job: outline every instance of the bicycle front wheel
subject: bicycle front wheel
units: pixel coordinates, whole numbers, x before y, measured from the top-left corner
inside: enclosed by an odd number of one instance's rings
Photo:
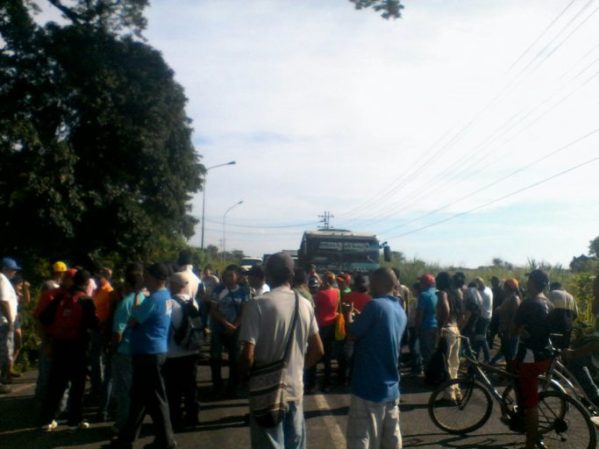
[[[438,387],[431,395],[428,405],[429,414],[434,424],[441,429],[452,434],[465,434],[475,431],[484,425],[492,413],[492,397],[484,385],[477,381],[469,378],[450,379]]]
[[[569,396],[557,391],[545,391],[540,393],[540,401],[538,406],[539,420],[539,428],[542,432],[548,447],[555,448],[561,448],[592,449],[596,448],[597,438],[595,427],[590,419],[589,413],[581,403]]]

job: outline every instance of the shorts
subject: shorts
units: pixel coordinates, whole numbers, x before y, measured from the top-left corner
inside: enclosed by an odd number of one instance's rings
[[[514,364],[517,370],[516,387],[517,387],[518,405],[524,409],[528,409],[536,407],[539,402],[539,394],[538,390],[539,382],[538,376],[547,372],[551,365],[551,359],[546,359],[546,360],[529,363],[521,363],[515,362]]]

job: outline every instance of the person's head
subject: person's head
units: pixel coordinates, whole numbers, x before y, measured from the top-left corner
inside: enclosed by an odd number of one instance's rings
[[[8,257],[4,257],[1,262],[1,271],[8,279],[12,279],[21,268],[13,258]]]
[[[336,277],[336,280],[338,285],[340,289],[343,289],[348,288],[351,283],[351,278],[350,274],[346,273],[342,273]]]
[[[416,295],[416,296],[419,295],[422,290],[422,287],[420,282],[416,282],[412,285],[412,289]]]
[[[289,254],[282,252],[271,255],[266,264],[266,276],[269,281],[270,285],[274,288],[285,285],[290,285],[295,273],[293,260]]]
[[[102,284],[109,282],[112,276],[112,270],[108,267],[101,267],[96,274],[98,281]]]
[[[518,294],[519,292],[519,282],[514,278],[509,278],[504,281],[503,286],[504,292],[509,295],[514,293]]]
[[[547,274],[543,271],[539,269],[536,269],[528,273],[527,289],[533,297],[534,296],[542,292],[546,289],[549,284],[549,278]]]
[[[160,263],[154,263],[148,267],[145,271],[144,276],[144,283],[147,288],[150,292],[154,292],[158,290],[166,287],[166,284],[171,272],[169,268],[166,264]]]
[[[399,285],[401,283],[400,270],[400,269],[396,267],[392,267],[392,271],[393,271],[397,279]]]
[[[323,289],[332,288],[335,286],[336,282],[336,277],[334,273],[329,271],[327,271],[322,278],[323,285],[321,286]]]
[[[354,281],[354,291],[364,293],[368,292],[369,286],[368,277],[360,273],[355,276]]]
[[[378,297],[393,294],[394,289],[397,283],[397,279],[393,271],[389,268],[382,267],[376,270],[375,270],[370,281],[370,287],[371,293],[373,297]]]
[[[563,288],[561,283],[559,282],[552,282],[549,287],[550,291],[557,290],[562,290]]]
[[[124,290],[128,292],[134,291],[138,293],[142,289],[144,284],[143,267],[131,267],[131,269],[126,269],[124,279]]]
[[[193,256],[191,251],[186,249],[187,250],[182,250],[179,254],[177,261],[177,266],[178,264],[181,268],[187,265],[192,265],[193,263]]]
[[[72,280],[73,286],[72,284],[72,289],[82,291],[86,290],[91,278],[90,272],[84,269],[78,269],[74,275]]]
[[[75,268],[69,268],[63,275],[61,281],[61,287],[68,290],[72,288],[74,284],[74,277],[78,270]]]
[[[320,288],[320,285],[317,278],[315,277],[310,277],[308,282],[308,286],[310,291],[312,294],[316,294]]]
[[[484,290],[486,286],[485,283],[484,279],[481,277],[477,277],[475,280],[476,287],[480,290]]]
[[[451,287],[451,278],[448,272],[439,272],[435,279],[436,286],[438,290],[449,290]]]
[[[308,274],[312,275],[316,273],[316,266],[313,264],[308,264],[306,267],[306,272],[307,270]]]
[[[225,270],[222,277],[223,283],[228,289],[233,289],[237,287],[239,279],[239,271],[237,267],[233,265],[229,265]]]
[[[293,285],[294,287],[298,287],[306,285],[308,281],[308,277],[306,272],[305,270],[300,268],[296,268],[294,271]]]
[[[188,284],[188,281],[183,273],[178,272],[171,275],[169,279],[169,288],[172,295],[177,295],[182,293],[185,289]]]
[[[209,264],[205,266],[203,272],[206,277],[214,275],[213,274],[213,267]]]
[[[421,288],[422,290],[426,290],[435,286],[435,279],[433,275],[429,273],[422,275],[419,280],[420,280]]]
[[[52,278],[56,280],[56,281],[60,283],[60,281],[64,275],[68,268],[65,262],[61,261],[57,261],[52,264]]]
[[[453,284],[456,289],[462,289],[465,284],[465,274],[462,272],[456,272],[453,276],[452,278]]]
[[[496,276],[492,276],[491,280],[491,284],[493,288],[498,288],[500,285],[500,281],[498,277]]]
[[[253,288],[258,289],[264,285],[265,281],[265,274],[264,270],[261,266],[258,265],[251,267],[247,274],[248,280],[249,285]]]

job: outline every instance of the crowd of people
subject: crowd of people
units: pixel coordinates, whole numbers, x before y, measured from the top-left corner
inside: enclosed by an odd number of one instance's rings
[[[72,267],[61,261],[55,262],[33,310],[41,340],[36,393],[41,429],[51,432],[58,428],[58,416],[66,415],[67,425],[83,429],[90,427],[83,413],[87,378],[90,401],[98,407],[98,421],[114,420],[112,448],[131,448],[147,413],[153,419],[155,440],[148,448],[176,448],[175,433],[199,425],[198,358],[207,356],[200,350],[208,345],[213,399],[236,398],[248,394],[246,384],[250,381],[250,435],[253,448],[303,448],[307,445],[302,396],[317,391],[327,393],[334,384],[348,389],[351,395],[347,429],[347,448],[402,448],[399,420],[400,371],[430,383],[439,371],[435,355],[441,350],[447,377],[457,378],[465,336],[476,357],[494,365],[502,359],[517,375],[517,395],[528,449],[537,444],[537,376],[548,369],[550,356],[546,349],[550,333],[562,334],[561,347],[567,348],[578,312],[574,298],[559,283],[550,283],[546,272],[533,269],[522,286],[517,279],[492,278],[490,287],[480,276],[468,283],[463,273],[423,274],[411,288],[401,283],[399,269],[381,268],[371,273],[318,273],[315,266],[298,269],[288,254],[278,253],[246,272],[232,264],[217,276],[208,265],[200,273],[193,267],[191,253],[183,251],[175,263],[129,264],[114,277],[110,266]],[[0,277],[0,392],[8,392],[12,378],[20,375],[13,368],[20,348],[19,304],[30,301],[29,284],[19,275],[20,267],[13,258],[3,258]],[[589,360],[599,349],[594,342],[566,353],[589,396],[599,405],[599,390],[589,370]],[[271,387],[252,390],[252,383],[265,382],[264,370],[284,376]],[[595,283],[594,313],[599,313],[599,279]],[[275,402],[267,393],[284,385]],[[223,380],[224,352],[227,356],[228,376]],[[316,365],[323,362],[323,376],[317,377]],[[501,343],[493,358],[490,353],[497,339]],[[456,400],[460,392],[455,390],[447,400]],[[264,409],[270,422],[265,426]]]

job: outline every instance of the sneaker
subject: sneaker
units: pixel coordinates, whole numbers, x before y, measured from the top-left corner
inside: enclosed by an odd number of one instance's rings
[[[590,417],[591,422],[597,427],[599,427],[599,416],[594,416]]]
[[[52,420],[50,423],[43,426],[42,425],[42,430],[46,432],[51,432],[55,431],[58,427],[58,424],[56,420]]]
[[[68,422],[67,425],[72,428],[84,430],[90,428],[90,425],[88,421],[84,420],[83,420],[79,422]]]

